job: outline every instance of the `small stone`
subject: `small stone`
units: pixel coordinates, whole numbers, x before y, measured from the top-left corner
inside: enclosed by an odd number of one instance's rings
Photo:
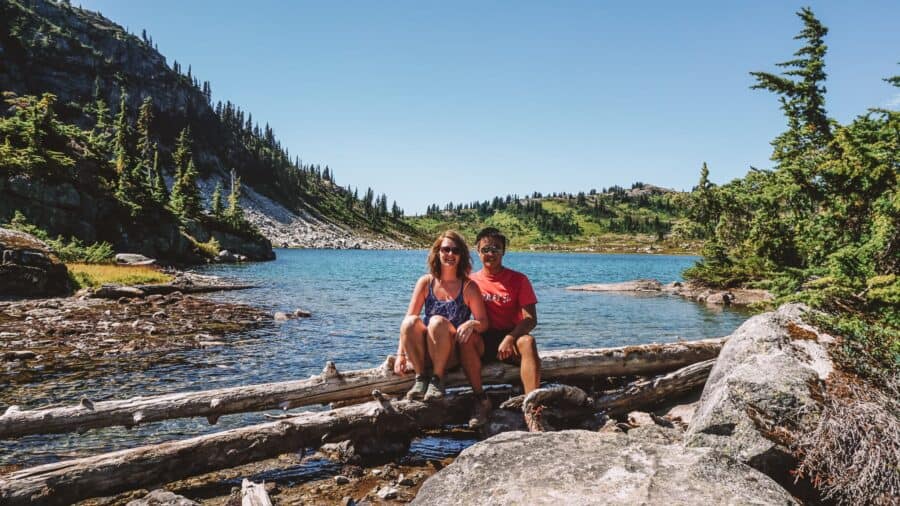
[[[382,474],[382,470],[378,469],[373,469],[370,473],[374,476],[381,476]]]
[[[415,481],[411,478],[407,477],[403,474],[399,474],[401,475],[397,478],[397,484],[401,486],[409,487],[415,485]]]
[[[383,500],[388,500],[396,498],[398,494],[398,489],[391,487],[386,487],[381,489],[377,492],[377,496]]]
[[[293,316],[300,318],[306,318],[311,317],[311,313],[302,309],[297,308],[293,313]]]
[[[341,506],[354,506],[357,504],[351,496],[345,496],[341,501]]]
[[[120,304],[127,304],[131,302],[131,298],[125,297],[121,297],[117,299],[117,303]]]
[[[152,314],[152,318],[155,319],[164,319],[168,318],[168,316],[165,311],[159,311]]]
[[[334,477],[335,484],[342,485],[350,483],[350,479],[346,476],[340,475],[338,475]]]
[[[277,321],[286,321],[289,319],[287,314],[283,312],[279,311],[274,313],[274,320]]]

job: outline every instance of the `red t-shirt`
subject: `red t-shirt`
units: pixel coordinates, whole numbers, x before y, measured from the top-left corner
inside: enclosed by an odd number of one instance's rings
[[[482,293],[490,323],[490,329],[511,329],[523,319],[522,308],[527,305],[537,303],[537,299],[530,282],[527,276],[521,273],[505,267],[499,274],[492,276],[483,269],[471,275],[471,279],[476,282]]]

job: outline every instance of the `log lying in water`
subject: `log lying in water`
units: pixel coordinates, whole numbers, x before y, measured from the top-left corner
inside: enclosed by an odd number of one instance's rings
[[[317,447],[326,442],[347,439],[408,439],[421,430],[464,421],[472,406],[472,393],[453,394],[441,402],[391,401],[376,391],[376,401],[330,411],[305,413],[278,421],[187,439],[39,466],[0,476],[0,504],[12,506],[28,504],[67,504],[91,497],[97,497],[178,480],[216,470],[233,467],[310,447]],[[671,373],[630,384],[617,393],[595,400],[594,409],[627,412],[685,392],[701,384],[708,374],[714,361],[710,360],[688,366]]]
[[[111,401],[90,402],[86,398],[79,405],[32,410],[20,410],[13,405],[0,418],[0,439],[36,434],[81,431],[93,428],[112,426],[133,426],[138,424],[168,419],[204,416],[213,424],[221,415],[344,401],[366,398],[374,388],[386,393],[403,393],[412,385],[413,375],[399,376],[392,373],[393,356],[380,367],[340,374],[331,362],[320,375],[303,380],[244,386]],[[610,348],[550,351],[542,353],[542,378],[550,380],[611,376],[650,375],[671,371],[690,364],[717,357],[725,339],[704,340],[662,344],[652,344]],[[485,384],[518,382],[519,368],[495,362],[482,368]],[[461,370],[448,374],[445,382],[449,386],[469,384]]]
[[[351,433],[366,434],[371,438],[408,438],[421,429],[438,427],[449,421],[461,421],[471,408],[472,394],[451,396],[443,402],[428,404],[416,401],[388,401],[383,399],[330,411],[304,413],[288,419],[186,439],[38,466],[0,476],[0,504],[7,506],[29,505],[37,503],[51,505],[69,504],[91,497],[106,496],[125,491],[170,482],[216,470],[232,467],[319,445],[334,438],[340,439]]]

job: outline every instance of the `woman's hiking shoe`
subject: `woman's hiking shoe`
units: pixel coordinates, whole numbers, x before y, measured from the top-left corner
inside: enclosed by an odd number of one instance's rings
[[[424,396],[424,400],[427,401],[443,399],[445,395],[445,390],[443,385],[443,381],[437,376],[433,376],[429,384],[428,385],[427,390]]]
[[[406,399],[411,400],[422,400],[429,388],[429,375],[417,375],[414,384],[406,394]]]
[[[480,400],[476,400],[472,416],[468,423],[468,426],[473,429],[478,428],[486,424],[490,413],[492,410],[492,405],[489,399],[485,398]]]

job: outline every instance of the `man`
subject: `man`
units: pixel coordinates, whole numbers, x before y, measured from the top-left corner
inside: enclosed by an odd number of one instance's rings
[[[497,228],[489,227],[478,233],[475,245],[484,268],[471,276],[481,290],[490,323],[489,329],[482,334],[474,333],[459,342],[460,362],[471,384],[476,400],[473,416],[469,423],[470,427],[477,427],[485,424],[492,406],[483,389],[481,371],[482,363],[499,360],[520,365],[520,375],[526,394],[539,387],[540,381],[540,362],[534,338],[529,334],[537,324],[536,303],[537,299],[529,280],[524,274],[504,267],[502,262],[507,244],[506,238]],[[530,430],[535,430],[532,418],[525,416]]]

